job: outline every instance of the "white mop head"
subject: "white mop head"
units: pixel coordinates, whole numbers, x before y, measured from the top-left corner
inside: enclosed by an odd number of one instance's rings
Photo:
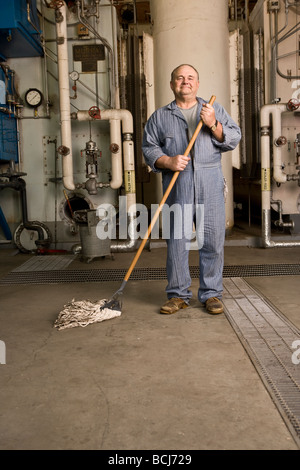
[[[84,301],[77,301],[73,300],[65,305],[63,309],[54,323],[54,327],[60,330],[79,326],[84,327],[92,323],[101,322],[121,315],[121,310],[113,310],[110,308],[100,308],[108,301],[104,299],[99,301],[82,300]]]

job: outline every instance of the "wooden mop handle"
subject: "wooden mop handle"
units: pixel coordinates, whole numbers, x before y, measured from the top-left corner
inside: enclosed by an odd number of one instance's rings
[[[173,176],[168,186],[158,207],[153,217],[146,233],[134,258],[123,280],[127,282],[135,266],[146,243],[157,220],[162,208],[172,189],[181,171],[175,171]],[[198,124],[196,129],[184,153],[185,156],[188,156],[201,129],[203,125],[202,118]],[[216,98],[213,94],[208,104],[213,105]]]

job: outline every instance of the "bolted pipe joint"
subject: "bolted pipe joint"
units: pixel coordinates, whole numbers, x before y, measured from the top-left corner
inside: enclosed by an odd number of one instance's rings
[[[133,139],[133,135],[130,133],[124,133],[123,136],[123,141],[131,141]]]
[[[262,127],[261,128],[261,136],[269,136],[270,132],[270,130],[269,126],[264,126]]]

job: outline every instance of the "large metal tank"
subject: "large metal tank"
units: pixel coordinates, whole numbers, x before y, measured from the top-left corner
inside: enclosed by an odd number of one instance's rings
[[[177,66],[183,63],[192,64],[199,72],[200,78],[199,97],[209,100],[212,95],[216,95],[216,99],[230,113],[230,79],[229,56],[228,5],[228,0],[188,0],[184,2],[180,0],[151,0],[150,5],[153,24],[154,64],[155,88],[155,104],[157,108],[166,104],[174,99],[169,83],[172,70]],[[223,155],[222,164],[223,170],[229,189],[226,205],[226,227],[227,233],[233,226],[233,199],[232,176],[232,157],[230,152]]]

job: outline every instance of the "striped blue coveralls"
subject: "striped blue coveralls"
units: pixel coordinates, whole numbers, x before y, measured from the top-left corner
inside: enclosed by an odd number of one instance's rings
[[[166,288],[167,298],[177,297],[183,299],[188,303],[192,295],[190,288],[191,282],[189,266],[189,243],[194,221],[201,242],[199,248],[199,282],[198,299],[203,303],[210,297],[222,298],[223,286],[222,280],[224,257],[225,219],[224,180],[221,165],[221,153],[232,150],[238,145],[241,137],[241,130],[222,106],[215,101],[214,106],[216,119],[223,125],[224,142],[219,142],[212,134],[207,126],[203,126],[195,142],[193,150],[193,156],[184,170],[180,174],[166,202],[167,206],[179,205],[185,213],[184,217],[171,216],[170,236],[166,238],[167,246],[167,259],[166,266],[168,283]],[[147,121],[144,131],[142,148],[145,160],[153,172],[162,172],[163,190],[165,192],[173,176],[173,171],[156,168],[155,163],[157,159],[163,155],[172,156],[183,155],[188,145],[188,127],[184,117],[175,101],[155,111]],[[202,104],[207,102],[201,98],[197,98],[197,122],[200,122],[200,113]],[[195,217],[196,212],[203,214],[198,218],[201,222],[196,224]],[[186,211],[187,206],[193,210]]]

